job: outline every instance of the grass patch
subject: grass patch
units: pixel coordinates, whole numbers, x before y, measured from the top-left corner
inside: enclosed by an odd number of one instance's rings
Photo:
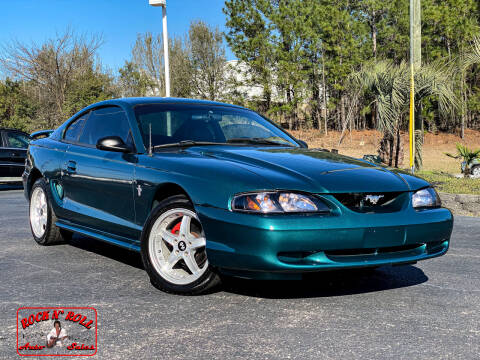
[[[443,192],[457,194],[471,194],[480,195],[480,179],[464,178],[457,178],[447,173],[435,171],[421,171],[414,174],[420,177],[431,183],[435,186],[438,191]]]

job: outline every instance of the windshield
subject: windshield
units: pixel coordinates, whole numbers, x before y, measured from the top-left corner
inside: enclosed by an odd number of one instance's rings
[[[192,105],[180,104],[147,104],[135,106],[136,118],[146,146],[150,143],[149,136],[151,127],[152,147],[185,142],[232,144],[255,144],[265,146],[293,146],[298,147],[297,143],[287,134],[264,118],[252,111],[221,106]]]

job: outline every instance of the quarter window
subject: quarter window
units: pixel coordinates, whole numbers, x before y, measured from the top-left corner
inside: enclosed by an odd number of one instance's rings
[[[79,136],[84,126],[89,113],[86,113],[71,123],[67,129],[65,133],[64,139],[67,141],[74,142],[78,141]]]

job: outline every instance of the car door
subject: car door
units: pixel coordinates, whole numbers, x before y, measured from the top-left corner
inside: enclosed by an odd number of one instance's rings
[[[2,165],[2,173],[6,177],[21,178],[24,169],[26,154],[29,142],[29,136],[21,131],[9,130],[4,130],[2,135],[3,139],[3,145],[1,157]]]
[[[134,169],[137,158],[136,154],[129,154],[100,150],[96,148],[97,141],[103,137],[112,136],[119,136],[124,142],[133,144],[130,126],[126,114],[120,107],[109,106],[95,109],[85,115],[84,124],[78,124],[78,127],[83,126],[77,139],[66,139],[70,144],[65,156],[62,172],[62,182],[64,189],[64,207],[69,213],[69,221],[75,224],[94,229],[98,232],[119,236],[128,243],[136,234],[133,190]],[[69,136],[67,127],[65,136]]]

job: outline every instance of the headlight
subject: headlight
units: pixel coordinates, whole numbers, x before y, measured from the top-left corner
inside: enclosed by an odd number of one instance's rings
[[[322,201],[316,197],[304,194],[285,192],[262,192],[260,193],[256,193],[242,194],[235,196],[232,202],[232,210],[236,211],[240,211],[264,213],[297,213],[320,212],[329,212],[330,208]]]
[[[433,188],[429,187],[430,188],[425,188],[416,192],[412,196],[412,206],[415,208],[428,208],[439,207],[441,206],[441,202],[440,198],[436,192]]]

